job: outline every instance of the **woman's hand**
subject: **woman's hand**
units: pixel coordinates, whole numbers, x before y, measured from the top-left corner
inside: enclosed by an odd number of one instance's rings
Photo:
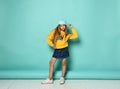
[[[53,46],[54,49],[56,49],[55,43]]]
[[[71,25],[70,23],[69,25],[72,30],[73,26],[72,23]]]

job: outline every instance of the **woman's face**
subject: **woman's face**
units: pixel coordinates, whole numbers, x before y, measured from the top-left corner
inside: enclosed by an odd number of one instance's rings
[[[66,27],[66,25],[64,24],[62,24],[59,26],[60,30],[63,30],[64,31]]]

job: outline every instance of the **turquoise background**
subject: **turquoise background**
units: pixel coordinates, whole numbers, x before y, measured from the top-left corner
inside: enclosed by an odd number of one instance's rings
[[[50,31],[57,26],[59,20],[65,20],[69,23],[72,23],[76,29],[79,35],[79,39],[69,41],[69,45],[70,56],[67,60],[67,73],[66,77],[68,78],[101,79],[120,79],[120,0],[0,0],[0,78],[47,78],[49,71],[49,62],[51,57],[53,53],[53,48],[49,47],[46,41],[46,38]],[[55,78],[59,78],[61,75],[61,60],[58,60],[55,65]]]

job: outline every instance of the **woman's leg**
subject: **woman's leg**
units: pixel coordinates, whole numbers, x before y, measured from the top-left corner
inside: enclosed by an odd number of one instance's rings
[[[63,58],[62,61],[62,77],[64,77],[66,72],[66,58]]]
[[[49,66],[50,64],[49,71],[49,79],[51,80],[53,77],[54,65],[56,61],[56,58],[53,57],[50,61]]]

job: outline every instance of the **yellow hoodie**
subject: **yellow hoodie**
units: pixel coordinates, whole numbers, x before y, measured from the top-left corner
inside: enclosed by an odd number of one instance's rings
[[[78,38],[78,35],[75,29],[75,28],[70,29],[72,30],[72,34],[68,34],[65,38],[65,32],[63,31],[60,32],[60,37],[61,38],[57,39],[55,47],[57,48],[55,49],[59,49],[64,48],[68,46],[68,41],[67,43],[68,39],[73,39]],[[48,44],[52,47],[54,46],[53,42],[55,29],[51,31],[48,36],[47,39]]]

